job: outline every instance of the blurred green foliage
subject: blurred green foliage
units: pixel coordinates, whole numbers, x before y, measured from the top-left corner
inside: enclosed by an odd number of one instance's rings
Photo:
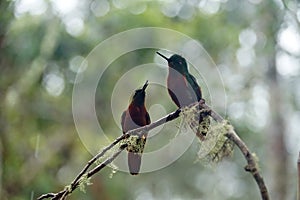
[[[63,1],[54,0],[48,1],[27,0],[9,1],[5,0],[0,2],[0,132],[1,136],[0,185],[0,199],[34,199],[43,193],[59,191],[71,182],[76,175],[91,157],[78,136],[72,116],[72,93],[79,64],[95,46],[116,33],[139,27],[163,27],[181,32],[199,41],[218,66],[223,79],[227,97],[227,113],[220,113],[229,119],[245,142],[258,156],[262,173],[273,195],[281,192],[286,199],[295,199],[296,169],[294,165],[300,145],[299,128],[294,125],[300,122],[300,96],[299,63],[300,51],[281,35],[289,28],[295,30],[291,36],[299,39],[299,3],[292,1],[287,2],[254,0],[242,1],[233,0],[223,1],[199,0],[141,1],[137,2],[116,0],[82,1],[75,0]],[[198,144],[196,140],[183,156],[171,165],[161,170],[133,177],[123,172],[118,172],[110,179],[111,169],[107,167],[91,180],[92,184],[86,188],[86,193],[75,191],[68,199],[236,199],[259,199],[258,189],[251,176],[243,170],[245,162],[239,151],[235,151],[233,158],[224,161],[214,168],[207,168],[197,161]],[[99,82],[95,100],[98,120],[111,139],[120,135],[121,131],[110,110],[112,92],[118,80],[134,66],[155,61],[155,49],[145,49],[128,53],[117,59],[105,72]],[[284,186],[283,192],[276,191],[278,180],[274,175],[276,159],[272,151],[277,152],[272,131],[272,126],[276,130],[273,119],[278,119],[275,124],[284,126],[281,140],[284,151],[279,151],[286,160],[284,167],[284,178],[280,180]],[[176,109],[166,94],[155,93],[147,101],[161,103],[168,113]],[[132,87],[141,87],[140,76],[151,78],[151,74],[143,74],[133,80]],[[204,74],[211,82],[218,81],[216,77]],[[90,138],[95,144],[95,150],[103,148]],[[276,102],[284,107],[279,113]],[[177,128],[178,121],[167,126]],[[165,137],[174,137],[171,130]],[[280,43],[291,45],[290,49]],[[153,144],[161,145],[157,139]],[[282,54],[286,60],[280,61]],[[162,116],[156,115],[152,121]],[[123,99],[126,105],[129,99]]]

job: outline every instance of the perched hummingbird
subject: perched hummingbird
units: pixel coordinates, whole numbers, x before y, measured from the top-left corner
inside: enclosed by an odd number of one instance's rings
[[[157,51],[156,53],[168,61],[169,71],[167,81],[167,86],[169,94],[175,104],[180,108],[184,106],[186,106],[198,101],[202,98],[201,89],[197,83],[195,77],[189,73],[187,66],[187,63],[185,59],[179,55],[175,54],[168,58]]]
[[[179,55],[175,54],[168,58],[157,51],[156,53],[168,61],[169,70],[167,80],[167,84],[168,92],[171,98],[176,105],[180,108],[190,105],[193,103],[198,102],[202,99],[201,89],[197,83],[195,77],[189,73],[186,60]],[[196,134],[200,140],[204,140],[204,137],[208,131],[210,126],[210,120],[208,116],[209,111],[202,111],[199,109],[194,116],[193,120],[189,122],[190,127]]]
[[[130,130],[134,129],[150,124],[151,122],[149,114],[146,109],[145,104],[145,91],[148,85],[148,80],[141,89],[137,89],[134,94],[128,107],[128,109],[123,112],[121,119],[122,130],[124,134]],[[127,148],[128,154],[128,164],[129,170],[132,175],[136,175],[139,173],[141,164],[141,158],[144,148],[145,142],[146,144],[147,133],[143,133],[142,135],[138,136],[131,137],[128,139],[133,138]]]

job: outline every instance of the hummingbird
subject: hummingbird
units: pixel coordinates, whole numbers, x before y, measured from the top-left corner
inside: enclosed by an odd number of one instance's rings
[[[167,83],[168,92],[171,98],[178,108],[181,108],[185,106],[191,105],[192,103],[199,102],[202,98],[202,94],[201,89],[193,75],[189,73],[188,68],[187,62],[181,55],[175,54],[168,58],[159,52],[155,52],[166,60],[167,60],[169,68],[168,72]],[[209,111],[200,111],[200,114],[196,115],[194,121],[190,122],[190,126],[191,128],[201,140],[204,140],[204,137],[208,131],[210,122],[208,117]]]
[[[159,55],[164,58],[168,62],[169,70],[167,80],[167,84],[168,92],[171,98],[176,105],[180,108],[184,106],[187,106],[193,103],[200,101],[202,97],[201,89],[197,83],[195,77],[189,73],[186,60],[184,58],[177,54],[172,55],[170,58],[168,58],[160,53],[156,52]]]
[[[145,91],[148,85],[148,81],[146,81],[142,88],[135,90],[128,107],[123,113],[121,119],[121,123],[123,134],[131,130],[150,124],[151,122],[149,114],[146,109],[145,104],[145,98],[146,94]],[[128,165],[130,174],[135,175],[139,174],[141,163],[141,159],[145,144],[146,142],[147,134],[146,132],[140,135],[132,137],[128,137],[131,138],[130,144],[127,148],[128,154]]]

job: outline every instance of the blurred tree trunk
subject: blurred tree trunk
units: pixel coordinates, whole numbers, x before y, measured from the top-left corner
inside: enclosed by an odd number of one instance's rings
[[[281,200],[286,199],[288,182],[287,179],[287,154],[285,142],[285,136],[284,107],[282,95],[282,92],[280,88],[280,84],[278,80],[278,75],[276,69],[275,56],[271,62],[270,60],[269,82],[268,80],[270,91],[270,101],[271,113],[270,124],[268,130],[269,145],[268,152],[270,161],[271,171],[271,176],[273,180],[271,187],[271,193],[274,197],[271,199],[276,199]]]
[[[6,174],[7,176],[6,170],[7,166],[5,165],[8,152],[7,151],[8,147],[7,136],[7,123],[4,112],[5,100],[5,95],[8,85],[6,79],[0,79],[0,195],[3,199],[7,199],[7,188],[5,183],[6,181]],[[1,14],[0,21],[0,67],[2,76],[10,72],[10,62],[7,58],[5,49],[7,48],[5,42],[7,31],[10,22],[13,17],[13,12],[10,7],[11,1],[0,1],[0,16]]]
[[[285,142],[285,125],[284,98],[279,75],[276,69],[276,54],[278,49],[277,42],[277,35],[279,31],[282,21],[283,17],[283,11],[276,6],[274,2],[270,2],[267,7],[269,15],[267,22],[268,26],[268,45],[269,51],[266,52],[270,54],[265,57],[269,58],[268,65],[268,70],[266,76],[266,84],[268,84],[270,97],[270,114],[269,125],[267,129],[267,153],[268,159],[266,160],[270,169],[269,173],[272,181],[270,184],[270,189],[271,199],[277,200],[282,200],[287,199],[287,187],[288,183],[287,170],[287,154]]]

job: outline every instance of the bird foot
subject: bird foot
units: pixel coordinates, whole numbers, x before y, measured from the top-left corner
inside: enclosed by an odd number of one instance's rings
[[[199,101],[200,106],[201,105],[205,104],[205,99],[201,98]]]

